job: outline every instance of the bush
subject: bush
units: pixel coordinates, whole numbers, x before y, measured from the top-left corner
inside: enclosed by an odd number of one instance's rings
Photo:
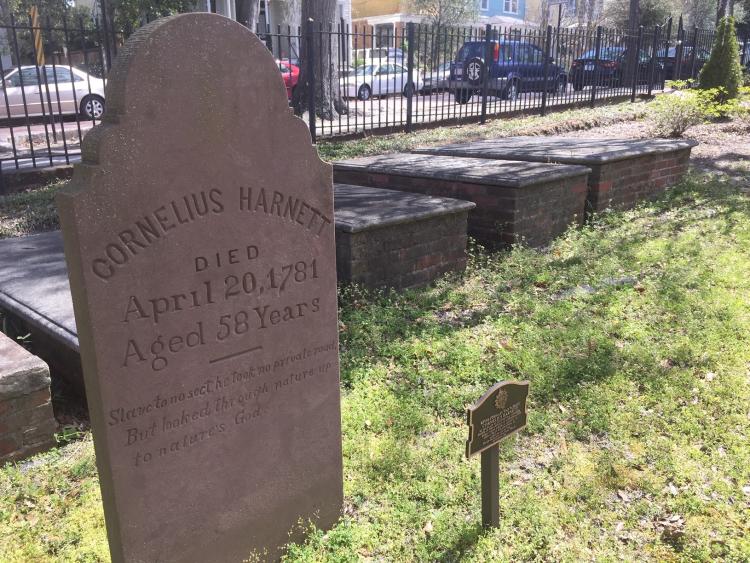
[[[706,120],[707,116],[702,107],[699,94],[693,91],[682,91],[661,95],[649,104],[651,127],[652,134],[661,137],[681,137],[689,127],[700,124]]]
[[[724,17],[720,22],[710,56],[708,60],[701,70],[699,77],[699,82],[702,89],[722,88],[726,97],[723,101],[736,98],[739,93],[739,88],[742,84],[742,70],[739,58],[739,46],[733,17]]]

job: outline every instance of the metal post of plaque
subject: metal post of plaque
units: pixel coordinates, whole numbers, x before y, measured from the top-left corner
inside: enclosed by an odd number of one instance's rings
[[[469,427],[469,438],[466,444],[467,459],[481,452],[482,521],[484,527],[499,527],[499,442],[524,428],[527,422],[526,402],[528,395],[529,381],[502,381],[493,386],[471,407],[467,411],[467,420]]]

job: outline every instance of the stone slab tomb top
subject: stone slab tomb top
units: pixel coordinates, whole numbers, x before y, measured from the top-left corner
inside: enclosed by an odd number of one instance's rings
[[[66,263],[64,258],[62,237],[59,231],[22,237],[0,240],[0,307],[18,316],[35,328],[46,334],[66,347],[78,351],[78,343]]]
[[[413,153],[493,159],[517,159],[526,161],[581,165],[600,164],[633,158],[649,154],[660,154],[696,146],[698,143],[692,140],[651,139],[619,139],[585,138],[554,136],[522,136],[493,139],[487,139],[463,143],[458,143],[434,147],[414,148]]]
[[[338,520],[343,496],[338,365],[338,340],[332,169],[318,157],[305,124],[290,113],[282,78],[267,47],[242,25],[216,14],[194,13],[158,20],[138,30],[118,53],[107,87],[108,106],[103,123],[84,137],[82,162],[58,202],[112,561],[237,562],[257,554],[266,560],[279,558],[281,545],[303,538],[298,522],[312,520],[325,529]]]
[[[447,214],[471,210],[476,204],[467,201],[364,186],[341,184],[335,184],[336,230],[353,233],[375,228],[427,219]]]
[[[8,399],[17,398],[36,390],[49,387],[50,380],[48,366],[40,359],[0,332],[0,400],[4,401]]]
[[[578,176],[591,171],[583,166],[574,166],[564,167],[552,164],[505,161],[490,161],[479,158],[462,158],[439,155],[397,153],[338,161],[334,163],[334,169],[339,170],[366,171],[370,173],[392,174],[410,177],[431,178],[452,181],[467,181],[472,183],[511,188],[521,188],[549,181]]]

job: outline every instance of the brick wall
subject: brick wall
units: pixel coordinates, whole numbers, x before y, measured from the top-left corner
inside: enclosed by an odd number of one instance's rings
[[[623,210],[634,207],[639,201],[651,199],[661,194],[669,187],[677,183],[688,170],[691,148],[685,148],[666,153],[646,155],[630,159],[601,164],[586,164],[593,170],[589,178],[590,192],[588,200],[588,210],[594,212],[609,209]]]
[[[57,426],[51,405],[49,369],[45,363],[25,350],[10,338],[0,332],[0,463],[19,460],[49,448],[55,443],[54,436]]]
[[[586,175],[556,180],[520,188],[514,188],[443,180],[435,178],[402,176],[393,174],[371,173],[364,170],[343,170],[334,168],[334,181],[343,183],[364,185],[466,200],[476,203],[476,208],[468,214],[468,234],[487,245],[494,247],[520,242],[536,247],[546,245],[563,232],[572,224],[582,225],[588,187]]]
[[[467,212],[463,211],[421,220],[376,228],[351,233],[336,229],[337,274],[339,281],[355,282],[371,287],[387,286],[402,289],[426,285],[445,272],[462,270],[466,267],[467,221]]]

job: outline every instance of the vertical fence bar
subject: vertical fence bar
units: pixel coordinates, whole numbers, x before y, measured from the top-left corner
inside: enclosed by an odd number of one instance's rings
[[[108,24],[107,15],[107,10],[106,8],[107,0],[100,0],[101,15],[103,32],[103,36],[106,59],[106,69],[108,72],[111,68],[112,57],[111,53],[110,44]]]
[[[684,51],[684,29],[682,23],[682,18],[680,20],[676,37],[675,56],[675,60],[672,71],[672,80],[681,80],[682,74],[682,62]]]
[[[547,104],[549,73],[549,64],[551,56],[552,26],[548,24],[547,28],[544,51],[543,70],[542,69],[543,77],[543,86],[541,104],[541,114],[542,116],[546,115]],[[557,76],[554,77],[555,91],[556,91]]]
[[[416,87],[413,79],[414,73],[414,42],[415,38],[413,22],[407,22],[407,85],[408,95],[406,101],[406,132],[410,133],[412,130],[412,122],[413,118],[412,111],[413,96],[417,93],[413,91]]]
[[[698,28],[693,26],[693,44],[691,48],[690,55],[690,79],[693,80],[695,79],[695,56],[698,49]]]
[[[596,101],[596,94],[600,76],[601,45],[602,41],[602,33],[603,31],[601,26],[597,26],[595,45],[595,49],[594,72],[592,80],[590,99],[590,107],[594,109]],[[584,67],[583,75],[585,76],[585,69]]]
[[[314,57],[314,22],[311,18],[306,22],[305,31],[305,38],[307,49],[307,68],[306,85],[308,98],[307,103],[308,107],[309,125],[312,143],[316,143],[316,127],[315,86],[315,79],[314,74],[315,70]]]
[[[492,29],[491,24],[486,24],[485,30],[484,45],[485,49],[482,82],[481,114],[480,119],[481,124],[486,124],[488,85],[491,71],[492,47]],[[464,69],[464,73],[466,73],[466,69]]]
[[[652,54],[649,67],[648,86],[648,95],[652,97],[653,90],[653,86],[655,75],[657,60],[657,54],[659,46],[659,38],[660,26],[656,25],[653,32],[652,50]]]
[[[633,80],[632,78],[631,103],[635,102],[637,90],[640,61],[640,54],[643,36],[643,26],[639,26],[636,44],[635,52],[632,58],[634,65],[632,72]]]

